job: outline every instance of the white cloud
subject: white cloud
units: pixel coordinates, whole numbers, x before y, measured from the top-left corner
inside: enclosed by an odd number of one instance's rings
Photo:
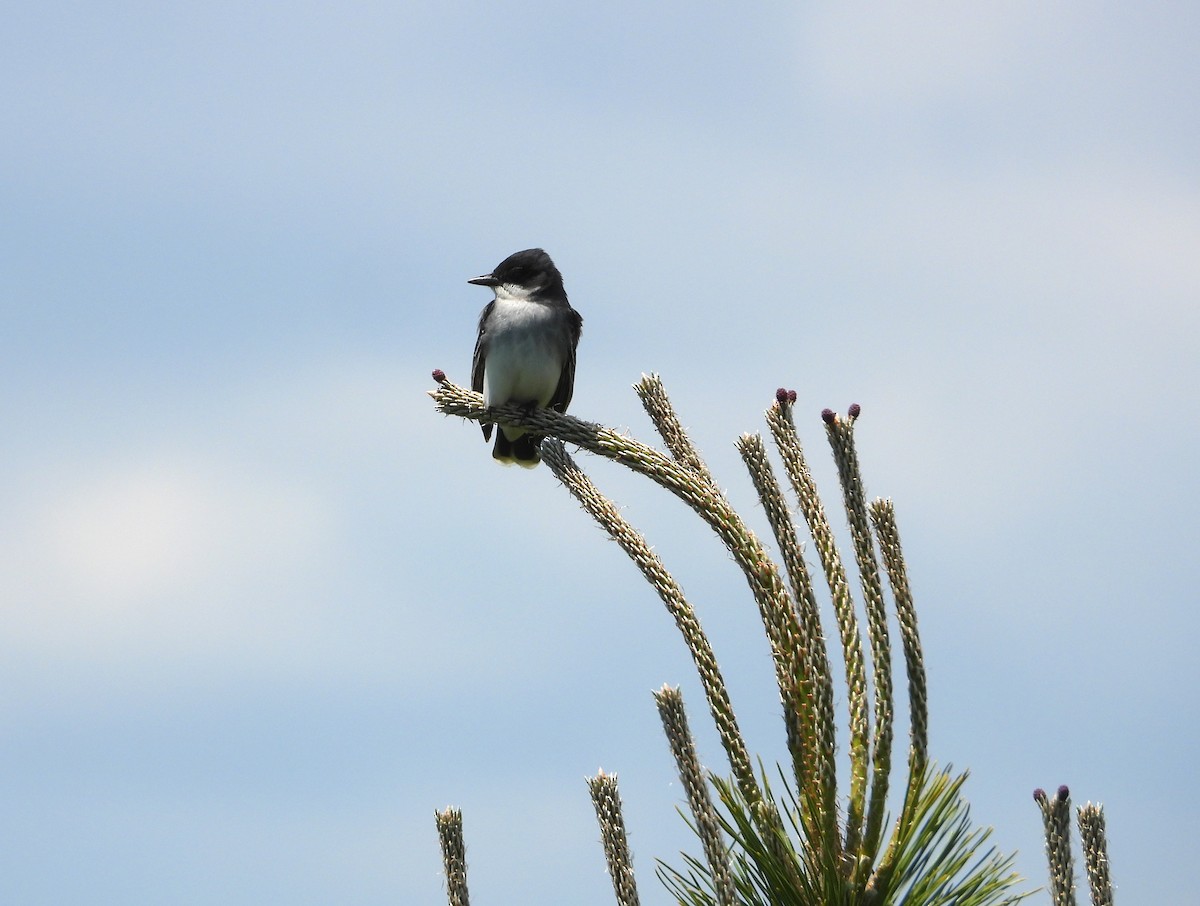
[[[277,511],[278,499],[265,506],[261,500],[233,499],[227,480],[176,464],[145,464],[100,477],[68,491],[43,514],[39,539],[49,568],[82,599],[117,608],[148,596],[171,592],[213,573],[225,556],[236,555],[246,520],[262,522],[265,515]],[[294,515],[269,528],[276,531],[294,525]]]
[[[129,449],[124,460],[51,480],[53,491],[31,495],[25,506],[9,514],[8,536],[22,540],[6,549],[0,579],[6,590],[4,607],[8,644],[49,657],[102,662],[186,650],[196,651],[244,633],[255,614],[232,590],[243,584],[262,586],[263,577],[292,575],[320,557],[330,529],[319,497],[306,489],[188,453],[146,459]]]
[[[345,580],[333,580],[353,540],[347,511],[356,499],[356,482],[369,480],[374,466],[403,454],[399,413],[392,411],[397,372],[359,363],[295,364],[286,376],[279,373],[206,385],[185,401],[173,393],[160,411],[147,399],[127,414],[116,401],[131,398],[122,388],[88,388],[54,399],[26,427],[27,438],[58,435],[90,406],[90,420],[106,425],[104,437],[77,438],[69,453],[11,465],[7,507],[0,520],[7,542],[0,550],[0,608],[7,629],[3,643],[41,663],[105,664],[133,670],[151,664],[187,670],[189,664],[291,662],[294,668],[313,655],[335,615],[328,588],[335,581],[345,595]]]

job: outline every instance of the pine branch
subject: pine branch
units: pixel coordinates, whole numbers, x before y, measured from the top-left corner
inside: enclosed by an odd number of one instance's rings
[[[1074,871],[1070,838],[1070,802],[1068,789],[1065,785],[1059,787],[1055,796],[1050,797],[1040,788],[1034,791],[1034,798],[1042,812],[1046,842],[1046,851],[1050,869],[1050,883],[1053,906],[1075,906],[1075,894]]]
[[[657,375],[644,376],[633,386],[644,408],[674,459],[715,489],[717,488],[715,480],[684,428],[666,394],[664,386]]]
[[[449,906],[469,906],[469,898],[466,880],[466,870],[465,849],[462,827],[462,812],[454,808],[449,808],[435,814],[435,818],[442,850]]]
[[[901,549],[894,508],[891,500],[877,499],[871,504],[870,513],[897,611],[908,679],[910,718],[909,778],[900,815],[897,820],[886,852],[868,885],[868,892],[882,892],[890,888],[902,844],[913,832],[920,789],[928,767],[928,721],[927,682],[914,605]]]
[[[828,409],[823,413],[827,434],[839,475],[845,508],[849,521],[866,611],[872,658],[872,679],[874,684],[875,724],[870,796],[865,829],[855,873],[855,879],[864,879],[874,863],[880,841],[890,775],[893,728],[893,698],[891,678],[891,649],[882,589],[866,505],[862,479],[853,437],[853,427],[860,408],[854,404],[845,420]]]
[[[620,906],[638,906],[639,900],[623,818],[616,776],[607,774],[601,770],[596,776],[587,780],[595,811],[599,822],[606,859],[616,898]]]
[[[903,557],[893,502],[887,499],[877,499],[871,505],[871,515],[895,604],[905,659],[908,682],[910,713],[910,774],[919,774],[928,760],[928,688],[914,602]]]
[[[1113,906],[1113,888],[1109,872],[1104,811],[1102,805],[1087,803],[1078,810],[1078,821],[1086,870],[1088,876],[1092,902],[1096,906]]]
[[[695,823],[696,832],[701,841],[712,880],[718,906],[733,906],[737,901],[725,839],[710,795],[705,773],[699,763],[694,741],[689,728],[681,690],[664,685],[654,696],[664,728]]]

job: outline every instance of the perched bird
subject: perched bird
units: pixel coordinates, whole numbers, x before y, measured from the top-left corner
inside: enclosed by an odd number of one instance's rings
[[[541,249],[529,249],[511,254],[489,274],[470,279],[468,283],[492,287],[495,297],[481,312],[472,368],[472,388],[483,395],[485,406],[492,407],[513,403],[565,412],[572,398],[577,346],[582,330],[582,318],[568,303],[561,275],[548,254]],[[540,436],[529,434],[526,429],[501,425],[497,432],[492,456],[502,463],[534,468],[540,461]],[[481,424],[485,440],[491,438],[493,423]]]

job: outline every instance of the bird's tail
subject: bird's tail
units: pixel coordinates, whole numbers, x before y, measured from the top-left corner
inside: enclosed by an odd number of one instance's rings
[[[541,438],[535,435],[524,434],[510,441],[503,430],[497,430],[492,457],[503,464],[516,464],[525,468],[534,468],[540,463],[540,446]]]

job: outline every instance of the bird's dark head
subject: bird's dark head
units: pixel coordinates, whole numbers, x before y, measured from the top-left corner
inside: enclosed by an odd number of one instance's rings
[[[491,273],[470,279],[468,283],[493,287],[499,296],[502,292],[508,295],[521,298],[546,297],[565,297],[562,276],[548,254],[540,248],[518,251],[500,263]]]

